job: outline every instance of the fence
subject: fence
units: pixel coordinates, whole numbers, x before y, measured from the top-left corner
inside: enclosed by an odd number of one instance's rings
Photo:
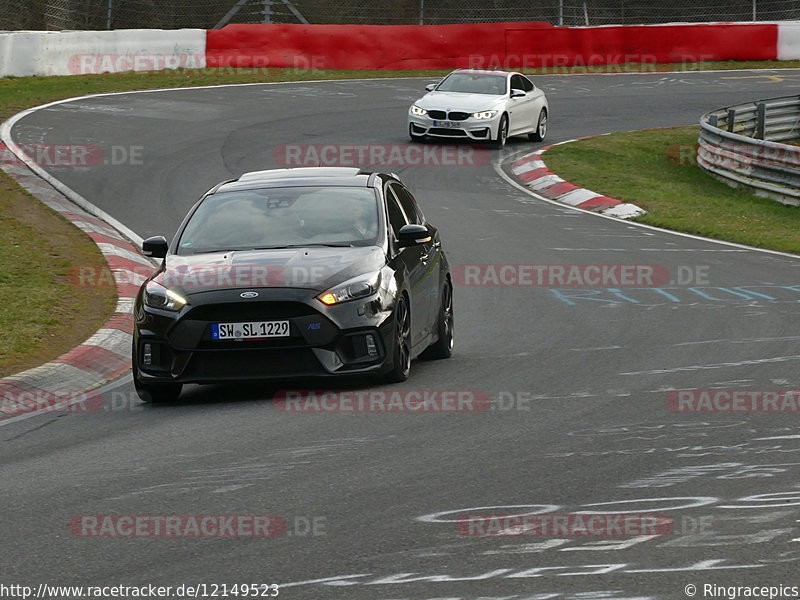
[[[800,138],[800,96],[790,96],[741,104],[703,114],[699,136],[698,165],[717,178],[734,187],[743,187],[761,196],[772,198],[786,204],[800,206],[800,147],[778,142]]]
[[[558,25],[573,26],[619,24],[648,24],[670,22],[746,21],[771,21],[800,19],[800,4],[795,0],[650,0],[0,0],[0,30],[33,30],[159,28],[217,28],[229,23],[269,23],[436,24],[509,21],[545,21]]]

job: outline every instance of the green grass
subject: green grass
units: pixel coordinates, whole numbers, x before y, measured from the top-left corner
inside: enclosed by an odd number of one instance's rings
[[[89,336],[104,322],[113,309],[114,293],[112,288],[78,288],[68,283],[66,275],[74,267],[102,263],[102,258],[90,240],[24,192],[6,175],[0,171],[0,329],[0,376],[52,359]],[[187,70],[56,77],[0,78],[0,120],[31,107],[62,99],[95,93],[226,84],[335,79],[402,77],[440,77],[448,70],[414,71],[360,71],[276,69],[223,69]],[[757,68],[799,68],[800,61],[766,62],[689,63],[657,65],[639,64],[601,66],[555,67],[523,70],[530,74],[574,73],[686,71]],[[768,224],[758,230],[766,241],[773,235],[772,225]],[[765,209],[779,212],[785,209],[765,203]],[[547,155],[556,161],[561,150],[555,150]],[[592,151],[581,147],[574,152]],[[696,202],[698,212],[702,203]]]
[[[60,304],[60,298],[70,292],[66,283],[58,282],[59,276],[65,276],[70,262],[62,257],[51,257],[48,252],[39,251],[47,242],[44,236],[31,227],[7,215],[9,201],[0,199],[0,246],[2,253],[0,264],[0,327],[4,333],[0,342],[0,361],[25,352],[33,340],[38,340],[50,333],[59,322],[61,316],[51,309]]]
[[[708,175],[694,164],[694,147],[697,142],[698,126],[683,127],[611,134],[552,147],[544,156],[548,168],[572,183],[621,200],[634,203],[649,212],[635,220],[651,225],[764,248],[800,254],[800,208],[788,206],[732,188]]]
[[[0,181],[0,332],[0,377],[40,364],[80,344],[104,322],[113,311],[116,300],[116,289],[112,286],[78,287],[74,273],[75,267],[85,267],[96,273],[105,266],[102,254],[85,234],[40,202],[17,187],[13,181],[4,176]]]

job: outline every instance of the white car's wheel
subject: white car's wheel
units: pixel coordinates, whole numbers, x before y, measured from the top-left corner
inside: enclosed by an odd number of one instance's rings
[[[536,130],[528,134],[530,141],[541,141],[545,138],[547,131],[547,110],[544,108],[540,111],[537,123]]]
[[[497,138],[492,141],[492,146],[496,148],[501,149],[505,147],[508,135],[509,123],[507,114],[502,116],[498,129],[498,133]]]

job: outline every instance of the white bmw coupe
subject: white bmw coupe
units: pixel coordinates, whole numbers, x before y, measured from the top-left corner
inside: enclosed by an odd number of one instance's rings
[[[549,106],[544,92],[538,88],[525,76],[519,73],[494,70],[459,69],[449,74],[439,84],[431,84],[426,87],[428,93],[413,104],[408,111],[408,131],[412,142],[422,141],[427,137],[472,140],[492,143],[493,147],[504,148],[508,136],[527,134],[532,141],[542,141],[546,135]]]

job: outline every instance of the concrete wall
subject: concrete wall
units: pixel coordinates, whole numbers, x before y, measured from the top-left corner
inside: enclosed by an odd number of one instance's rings
[[[178,30],[122,30],[100,31],[36,32],[18,32],[0,33],[0,76],[27,76],[74,75],[109,72],[157,70],[167,68],[205,68],[206,31],[199,29]]]

